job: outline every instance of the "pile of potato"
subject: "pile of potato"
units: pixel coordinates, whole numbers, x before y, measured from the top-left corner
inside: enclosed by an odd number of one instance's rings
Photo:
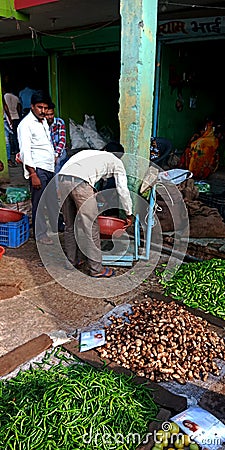
[[[169,303],[148,298],[141,303],[135,302],[131,314],[127,313],[122,317],[110,317],[111,323],[106,329],[106,344],[98,349],[101,358],[107,358],[140,376],[156,382],[173,380],[183,384],[189,380],[198,379],[207,380],[209,373],[218,376],[220,371],[215,358],[225,360],[225,340],[214,331],[210,330],[208,322],[188,311],[185,306],[180,305],[173,301]]]

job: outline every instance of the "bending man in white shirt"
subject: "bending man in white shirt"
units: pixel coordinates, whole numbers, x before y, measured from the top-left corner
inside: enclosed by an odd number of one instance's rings
[[[102,266],[102,260],[100,236],[98,221],[98,210],[94,186],[102,178],[107,178],[114,177],[117,191],[119,195],[123,208],[127,216],[127,222],[129,227],[132,223],[132,203],[129,191],[127,185],[127,179],[124,165],[120,159],[123,155],[124,151],[122,144],[114,144],[112,149],[109,142],[103,151],[95,150],[83,150],[70,158],[64,165],[59,173],[59,188],[63,202],[62,209],[65,225],[65,247],[67,258],[72,265],[70,268],[79,264],[78,257],[78,251],[82,251],[82,235],[84,238],[87,261],[91,276],[98,278],[103,277],[110,278],[114,273],[111,268]]]

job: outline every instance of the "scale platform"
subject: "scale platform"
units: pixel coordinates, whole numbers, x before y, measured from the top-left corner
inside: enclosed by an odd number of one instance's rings
[[[125,242],[121,239],[117,239],[117,243],[116,244],[117,250],[112,249],[112,245],[113,245],[111,240],[104,240],[101,242],[102,252],[102,264],[104,265],[121,266],[132,267],[134,260],[135,262],[134,254],[135,256],[134,247],[134,239],[133,242],[130,238],[130,243],[128,247]],[[113,251],[113,255],[111,252]]]

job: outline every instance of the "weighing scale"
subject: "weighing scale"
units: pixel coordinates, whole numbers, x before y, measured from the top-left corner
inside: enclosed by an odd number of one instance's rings
[[[114,237],[113,242],[114,246],[112,250],[107,250],[109,244],[109,240],[102,240],[102,265],[109,265],[127,267],[132,267],[134,261],[143,260],[148,261],[150,257],[150,252],[152,232],[152,227],[154,224],[154,209],[155,205],[156,189],[154,185],[151,189],[149,198],[148,203],[146,226],[144,244],[144,249],[142,246],[140,253],[141,237],[141,226],[140,217],[139,213],[136,214],[134,224],[134,236],[129,236],[125,233],[119,238]],[[105,247],[106,251],[103,251]]]

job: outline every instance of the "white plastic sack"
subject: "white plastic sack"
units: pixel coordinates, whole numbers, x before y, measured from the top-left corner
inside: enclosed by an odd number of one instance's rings
[[[106,144],[106,143],[99,133],[97,132],[96,123],[94,116],[95,115],[90,116],[86,114],[85,115],[85,119],[83,125],[84,136],[90,148],[95,149],[101,150]]]
[[[83,128],[84,132],[84,136],[89,147],[93,149],[101,150],[107,143],[102,138],[99,133],[89,128]]]
[[[86,114],[84,115],[85,119],[83,125],[84,128],[89,128],[97,132],[96,122],[95,119],[94,115],[90,116]]]
[[[177,185],[192,177],[193,175],[193,173],[188,170],[180,169],[171,169],[171,170],[160,172],[159,171],[158,177],[158,181],[163,182],[170,182],[176,185]]]
[[[90,147],[84,135],[84,127],[83,129],[82,125],[76,124],[70,117],[69,122],[69,130],[71,143],[72,149],[86,149],[90,148]]]

